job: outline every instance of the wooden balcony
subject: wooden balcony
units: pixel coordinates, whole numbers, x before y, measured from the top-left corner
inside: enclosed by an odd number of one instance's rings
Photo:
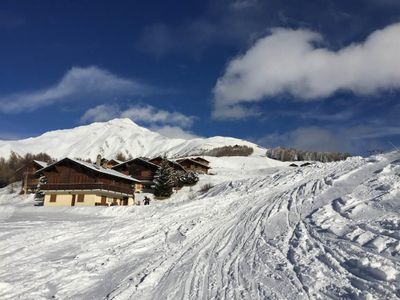
[[[60,183],[52,184],[54,183],[50,183],[46,184],[40,186],[41,190],[74,190],[72,191],[79,190],[99,190],[115,192],[127,194],[132,195],[134,192],[133,188],[127,188],[119,186],[100,183]]]

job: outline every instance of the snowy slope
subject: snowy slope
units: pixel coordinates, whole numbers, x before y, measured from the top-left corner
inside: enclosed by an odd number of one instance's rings
[[[202,175],[201,181],[193,190],[185,188],[170,200],[162,202],[152,202],[150,206],[95,208],[59,208],[31,207],[28,199],[8,193],[8,189],[0,190],[0,299],[161,299],[394,299],[400,297],[400,153],[390,153],[366,159],[354,157],[345,161],[325,164],[321,163],[308,167],[294,168],[271,165],[262,157],[214,159],[212,171],[217,175]],[[206,182],[214,182],[215,186],[204,195],[196,191]]]
[[[45,152],[56,158],[61,158],[67,156],[71,157],[88,158],[95,159],[99,153],[105,157],[112,158],[119,152],[126,154],[130,154],[134,157],[142,156],[146,156],[150,157],[165,154],[169,156],[184,156],[192,154],[195,155],[200,153],[204,150],[210,149],[227,145],[247,145],[254,148],[254,155],[264,155],[266,150],[254,144],[239,139],[224,137],[198,138],[189,140],[168,138],[140,126],[136,124],[129,119],[115,119],[108,122],[96,123],[71,129],[51,131],[44,134],[38,137],[15,141],[0,141],[0,157],[8,157],[12,151],[16,152],[22,155],[28,152],[34,153]]]

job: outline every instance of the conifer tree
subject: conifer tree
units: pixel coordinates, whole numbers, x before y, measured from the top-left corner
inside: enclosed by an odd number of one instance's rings
[[[160,167],[157,171],[156,173],[154,183],[155,181],[155,186],[154,195],[157,197],[169,197],[171,196],[173,192],[173,188],[175,183],[175,179],[173,175],[174,171],[172,167],[170,165],[167,159],[164,157],[161,162]]]
[[[42,206],[44,203],[44,196],[45,196],[41,189],[41,185],[45,184],[47,183],[47,179],[45,176],[41,176],[39,179],[38,184],[36,189],[34,198],[36,202],[35,206]]]

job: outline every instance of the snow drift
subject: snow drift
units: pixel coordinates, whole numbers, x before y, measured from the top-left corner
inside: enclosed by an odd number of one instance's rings
[[[32,207],[28,199],[9,193],[7,189],[0,190],[0,298],[8,299],[170,299],[393,299],[400,296],[400,153],[390,153],[369,158],[353,157],[341,162],[321,163],[302,168],[285,167],[285,163],[273,161],[260,157],[229,157],[212,159],[214,175],[202,175],[200,183],[193,188],[185,188],[167,201],[153,201],[150,206],[121,207],[65,208]],[[206,193],[199,192],[202,185],[211,182],[214,186]]]

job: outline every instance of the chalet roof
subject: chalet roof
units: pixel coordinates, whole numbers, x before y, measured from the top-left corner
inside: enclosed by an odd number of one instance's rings
[[[17,173],[31,164],[32,162],[36,164],[41,168],[47,167],[48,163],[41,161],[37,160],[33,160],[27,164],[24,165],[17,169],[14,173]]]
[[[80,165],[84,167],[92,170],[96,172],[111,176],[116,177],[122,178],[130,181],[141,182],[141,181],[132,177],[128,175],[126,175],[112,169],[106,168],[101,166],[97,166],[94,164],[87,162],[81,161],[79,160],[66,157],[60,160],[41,169],[36,172],[37,173],[41,172],[62,162],[68,160],[72,162]]]
[[[120,164],[124,162],[125,161],[123,161],[116,159],[113,158],[113,159],[108,160],[108,162],[113,161],[117,163],[118,164]]]
[[[193,158],[193,160],[206,162],[207,164],[210,163],[209,161],[201,157],[195,157],[197,158]]]
[[[34,162],[43,168],[49,165],[48,164],[48,163],[43,161],[35,160],[34,161]]]
[[[136,162],[140,163],[144,165],[146,165],[150,168],[154,170],[156,170],[160,167],[159,166],[149,161],[144,158],[134,158],[127,161],[121,163],[112,167],[112,169],[115,169],[126,164],[128,164],[132,162]]]
[[[194,164],[201,166],[208,169],[212,168],[202,163],[191,158],[182,158],[184,159],[179,159],[175,161],[178,163],[182,163],[180,162],[188,161]]]
[[[183,171],[186,172],[186,171],[183,166],[178,163],[178,162],[171,160],[167,159],[167,161],[171,163],[173,165],[177,167]],[[156,156],[158,157],[155,157],[149,160],[151,163],[153,160],[160,159],[164,159],[164,158],[160,156]]]

